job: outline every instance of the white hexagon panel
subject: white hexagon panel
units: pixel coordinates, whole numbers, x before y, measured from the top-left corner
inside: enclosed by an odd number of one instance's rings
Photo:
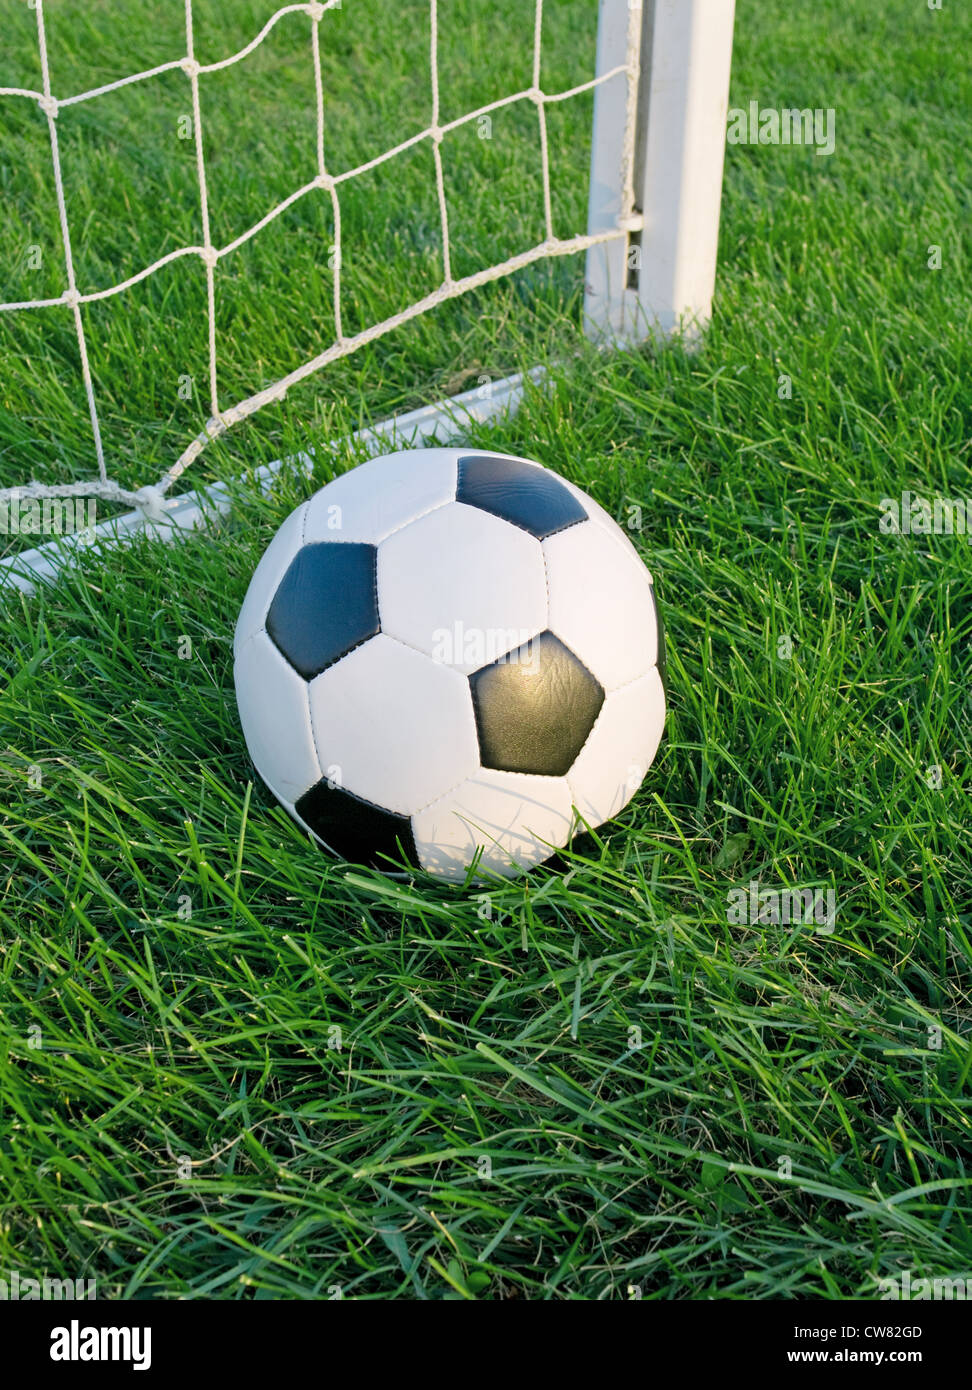
[[[600,524],[574,528],[550,537],[543,542],[549,583],[550,627],[594,674],[607,692],[645,675],[656,664],[658,652],[658,630],[652,582],[644,565],[618,539]]]
[[[441,663],[468,674],[538,635],[547,626],[547,583],[542,544],[526,531],[476,507],[456,502],[434,511],[388,537],[378,548],[378,577],[381,629]]]
[[[456,498],[457,461],[451,450],[418,450],[373,459],[342,475],[315,494],[307,504],[305,538],[308,542],[325,541],[362,542],[375,545],[398,529]]]
[[[234,665],[240,718],[247,733],[248,748],[257,770],[284,802],[292,805],[321,774],[311,722],[307,683],[286,659],[263,630],[243,642]]]
[[[617,815],[637,791],[654,759],[663,734],[666,708],[664,687],[658,670],[654,666],[647,674],[608,694],[584,747],[572,765],[567,778],[573,804],[587,825],[597,826]]]
[[[469,686],[462,675],[389,636],[380,633],[316,677],[309,685],[311,720],[320,764],[345,792],[394,813],[410,816],[476,771],[479,764],[477,737]]]
[[[620,528],[583,492],[531,460],[467,450],[413,450],[372,460],[326,486],[285,521],[254,575],[237,627],[235,677],[241,722],[253,762],[273,793],[322,844],[339,855],[393,872],[416,866],[449,879],[518,872],[541,862],[568,843],[577,814],[593,826],[616,814],[633,795],[657,751],[664,725],[663,640],[650,576]]]
[[[572,826],[571,793],[566,779],[505,772],[485,768],[413,817],[413,831],[418,859],[429,872],[451,879],[464,879],[471,861],[478,855],[480,868],[503,876],[509,875],[511,863],[525,869],[543,861],[555,850],[567,844]]]

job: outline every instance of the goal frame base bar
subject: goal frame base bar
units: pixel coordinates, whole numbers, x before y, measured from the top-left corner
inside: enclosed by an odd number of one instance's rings
[[[363,451],[366,459],[388,452],[389,444],[412,449],[456,440],[471,428],[517,413],[528,385],[542,387],[549,379],[548,369],[542,365],[382,421],[333,440],[257,467],[247,479],[267,495],[277,474],[286,467],[298,467],[309,475],[319,453],[350,448]],[[102,555],[142,534],[169,542],[206,524],[214,516],[227,514],[232,507],[233,488],[225,482],[216,483],[163,500],[164,518],[155,520],[139,508],[96,524],[89,540],[81,532],[55,537],[40,546],[0,559],[0,593],[16,590],[29,596],[35,594],[39,585],[54,583],[62,571],[86,556]]]

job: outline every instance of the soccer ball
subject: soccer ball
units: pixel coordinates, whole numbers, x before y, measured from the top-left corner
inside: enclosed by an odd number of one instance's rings
[[[246,744],[258,772],[285,809],[330,852],[392,872],[406,864],[461,882],[470,868],[508,876],[542,862],[568,842],[581,820],[593,828],[615,815],[633,796],[658,750],[665,714],[663,635],[649,573],[621,528],[584,492],[533,461],[471,450],[435,448],[400,452],[371,460],[328,484],[286,518],[255,570],[239,616],[234,641],[236,695]]]

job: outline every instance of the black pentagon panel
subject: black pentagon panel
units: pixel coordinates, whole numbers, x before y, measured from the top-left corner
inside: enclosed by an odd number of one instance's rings
[[[370,865],[388,871],[390,860],[417,865],[418,861],[410,817],[386,811],[335,786],[323,779],[297,800],[296,813],[333,852],[352,862]]]
[[[500,456],[477,455],[460,458],[458,465],[457,500],[491,513],[527,531],[540,540],[586,520],[587,514],[580,502],[556,477],[542,468]]]
[[[308,681],[380,630],[376,581],[377,547],[359,543],[321,542],[303,546],[292,561],[271,602],[266,621],[266,631],[288,661]]]
[[[548,630],[470,677],[482,762],[485,767],[505,771],[554,776],[566,775],[588,738],[605,698],[602,686],[572,652]]]

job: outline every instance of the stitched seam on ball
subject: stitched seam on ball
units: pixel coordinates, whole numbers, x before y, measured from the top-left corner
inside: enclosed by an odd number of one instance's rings
[[[457,498],[458,504],[467,506],[491,516],[525,533],[540,544],[550,537],[590,519],[587,515],[572,521],[568,522],[539,537],[534,529],[509,517],[478,503],[464,502]]]
[[[413,654],[422,658],[437,668],[453,672],[462,678],[468,680],[468,675],[449,663],[436,660],[433,656],[392,633],[381,629],[379,635],[396,644]]]
[[[452,486],[452,496],[431,506],[408,520],[399,524],[373,544],[377,546],[396,535],[409,526],[438,510],[457,501],[458,479],[457,473]]]
[[[376,544],[373,548],[372,581],[372,594],[374,609],[377,619],[379,634],[381,631],[382,624],[378,585],[378,549]]]
[[[401,646],[413,654],[424,658],[437,666],[441,666],[447,669],[451,669],[444,663],[437,662],[427,653],[422,651],[418,648],[413,646],[408,642],[398,637],[392,633],[382,630],[379,635],[396,644]]]
[[[623,531],[619,524],[615,522],[615,526],[620,535],[615,534],[608,527],[603,525],[599,528],[603,536],[610,541],[613,549],[622,556],[628,565],[634,564],[635,568],[653,589],[654,583],[652,575],[637,549]]]
[[[471,780],[484,770],[481,761],[482,755],[479,732],[479,723],[475,708],[476,703],[472,683],[469,678],[465,677],[466,688],[469,695],[472,712],[474,739],[476,747],[477,765],[474,771],[465,775],[442,793],[432,798],[412,814],[413,818],[454,792],[467,781]]]
[[[570,780],[571,773],[576,766],[577,762],[588,747],[598,727],[605,715],[611,692],[604,691],[604,687],[602,686],[603,695],[602,704],[583,744],[579,750],[565,776],[570,793],[574,797],[574,789],[571,785]],[[642,676],[635,679],[643,679]]]
[[[550,583],[550,577],[548,565],[548,558],[544,541],[539,542],[544,571],[544,576],[546,603],[546,626],[545,630],[550,630],[551,620]]]
[[[485,769],[480,764],[474,772],[462,778],[443,792],[436,796],[412,813],[413,819],[452,794],[467,781],[475,780],[476,776]]]
[[[453,671],[464,680],[471,699],[477,758],[481,753],[479,735],[479,724],[475,706],[475,696],[469,678],[445,663],[436,662],[432,657],[389,633],[380,634],[401,646],[410,652],[446,670]],[[465,782],[482,770],[481,761],[474,772],[466,774],[443,792],[433,797],[426,803],[410,814],[414,816],[420,814],[438,801],[449,795]]]
[[[337,656],[330,660],[322,670],[309,677],[305,677],[296,667],[292,668],[297,676],[308,685],[333,668],[355,651],[362,647],[379,636],[388,635],[381,633],[380,628],[376,631],[371,633],[340,652]]]
[[[609,691],[602,686],[604,697],[601,707],[584,743],[578,752],[565,778],[570,786],[570,775],[578,760],[587,748],[606,712],[609,700],[612,696],[649,677],[653,671],[658,672],[657,664],[653,664],[648,670]],[[667,694],[664,690],[663,682],[663,693],[667,710]],[[569,787],[573,796],[574,788]]]
[[[378,545],[403,531],[420,520],[445,507],[453,504],[456,500],[455,495],[442,502],[437,503],[398,525],[381,538]]]
[[[481,766],[484,755],[483,742],[483,727],[481,718],[480,703],[477,696],[477,690],[472,681],[468,679],[467,683],[469,688],[477,750]]]
[[[551,531],[547,532],[542,539],[545,540],[550,538],[576,526],[589,522],[591,519],[585,512],[584,516],[567,522]]]
[[[272,643],[272,639],[266,631],[265,620],[259,629],[252,633],[245,640],[234,657],[234,664],[239,661],[247,647],[258,637],[265,634]],[[278,650],[274,642],[274,650]]]
[[[304,681],[305,698],[308,720],[317,766],[322,778],[324,775],[323,760],[319,746],[310,698],[310,681]]]
[[[654,672],[661,674],[656,661],[651,664],[647,670],[617,686],[611,687],[610,690],[605,689],[605,704],[608,698],[625,690],[632,685],[647,678]]]

